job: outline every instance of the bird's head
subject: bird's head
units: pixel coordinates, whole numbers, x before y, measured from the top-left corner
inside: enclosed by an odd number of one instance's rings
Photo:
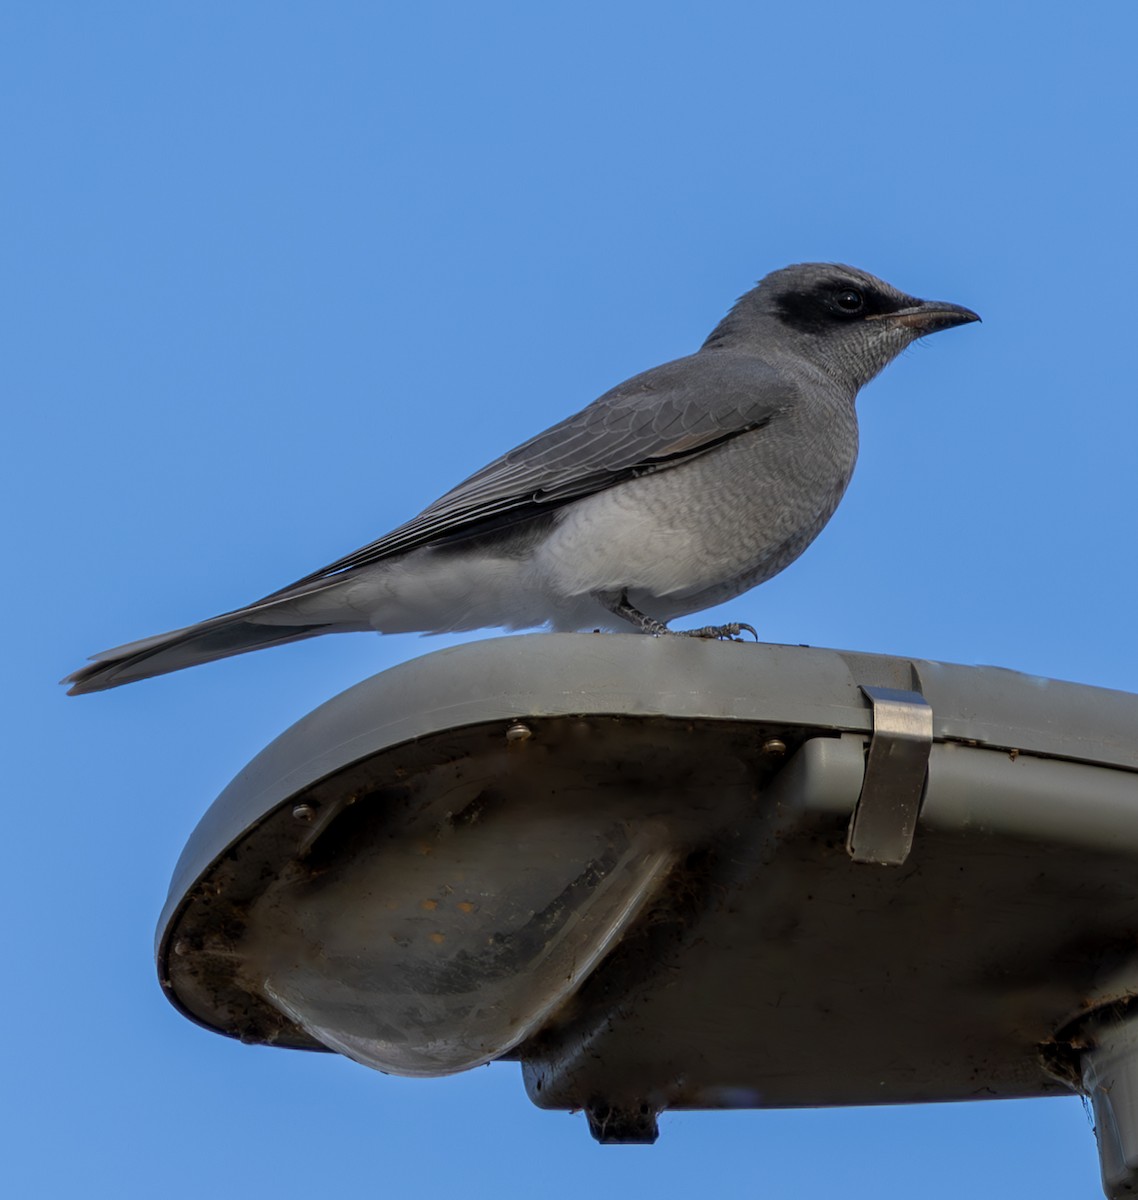
[[[857,391],[916,339],[931,333],[981,319],[973,311],[951,303],[918,299],[863,271],[845,265],[812,263],[789,266],[766,276],[757,287],[743,296],[704,344],[709,348],[728,346],[745,348],[751,345],[773,359],[784,355],[805,358]]]

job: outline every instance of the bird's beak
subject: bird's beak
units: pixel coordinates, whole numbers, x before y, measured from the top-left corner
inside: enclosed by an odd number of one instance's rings
[[[945,302],[922,300],[902,309],[892,312],[868,316],[866,320],[883,320],[912,329],[918,337],[964,324],[982,320],[978,314],[965,307]]]

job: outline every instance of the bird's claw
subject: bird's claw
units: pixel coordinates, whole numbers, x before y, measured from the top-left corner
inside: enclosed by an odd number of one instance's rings
[[[645,614],[633,606],[628,599],[627,588],[618,592],[596,593],[596,598],[610,611],[633,624],[643,633],[658,637],[679,636],[711,640],[743,641],[741,634],[746,631],[758,642],[757,632],[751,625],[744,623],[731,623],[688,630],[671,630],[666,623]]]
[[[683,636],[711,640],[727,640],[740,642],[746,640],[740,635],[745,632],[750,633],[756,642],[759,640],[755,628],[748,623],[729,623],[723,625],[702,627],[697,629],[677,631],[668,631]]]

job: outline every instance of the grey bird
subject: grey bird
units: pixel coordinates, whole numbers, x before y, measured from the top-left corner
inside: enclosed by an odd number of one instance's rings
[[[740,623],[673,632],[666,623],[739,595],[782,571],[806,549],[833,514],[851,478],[858,450],[857,392],[918,337],[980,319],[966,307],[914,298],[862,271],[838,264],[799,264],[773,272],[738,300],[697,352],[634,376],[580,411],[489,464],[394,531],[259,601],[193,625],[106,651],[65,679],[72,695],[97,691],[236,654],[334,632],[445,632],[485,627],[625,630],[715,638],[733,638],[752,627]]]

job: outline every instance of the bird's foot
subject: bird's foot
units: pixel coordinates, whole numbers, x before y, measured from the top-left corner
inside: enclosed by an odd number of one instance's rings
[[[757,633],[751,625],[744,623],[731,623],[715,626],[707,626],[689,630],[672,630],[664,623],[641,612],[630,603],[626,591],[618,593],[599,593],[597,597],[610,611],[633,624],[642,632],[656,636],[678,636],[714,640],[745,641],[741,635],[745,632],[749,633],[758,641]]]
[[[672,630],[665,628],[662,632],[677,636],[681,636],[712,640],[744,641],[745,637],[740,636],[745,632],[751,634],[755,641],[759,640],[755,628],[749,624],[732,622],[716,626],[705,626],[700,628],[688,630]]]

